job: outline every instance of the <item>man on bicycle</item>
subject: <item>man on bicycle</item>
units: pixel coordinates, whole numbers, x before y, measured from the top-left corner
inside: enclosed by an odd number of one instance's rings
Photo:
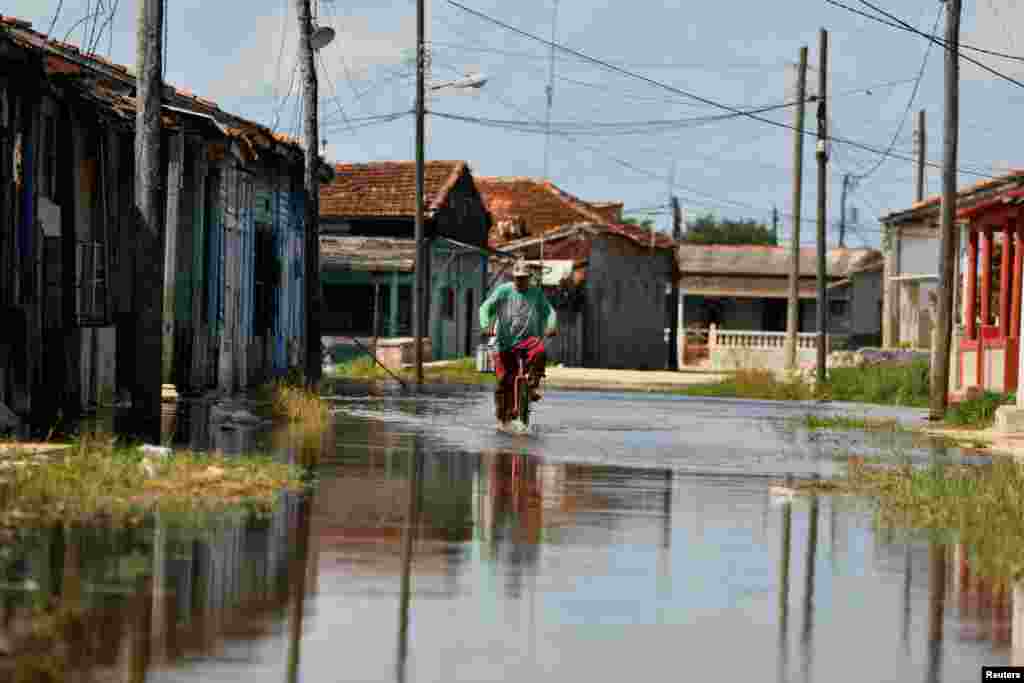
[[[499,285],[479,308],[480,323],[484,333],[496,335],[496,351],[493,355],[497,384],[495,390],[495,410],[497,420],[503,425],[514,419],[514,382],[518,367],[518,354],[526,354],[532,401],[540,400],[539,384],[545,373],[546,360],[543,337],[557,335],[557,314],[546,299],[541,288],[530,285],[530,276],[527,264],[519,260],[513,268],[513,282]]]

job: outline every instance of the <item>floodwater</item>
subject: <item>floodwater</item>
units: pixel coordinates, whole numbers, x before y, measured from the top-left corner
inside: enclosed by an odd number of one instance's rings
[[[375,396],[353,391],[334,397],[335,424],[325,435],[211,423],[208,406],[194,405],[167,419],[169,432],[185,445],[234,453],[260,449],[292,461],[318,452],[318,486],[310,496],[288,496],[269,517],[229,516],[201,529],[155,520],[141,529],[27,529],[0,547],[0,653],[0,680],[153,681],[393,681],[588,680],[958,681],[979,679],[982,665],[1022,664],[1024,652],[1011,648],[1015,626],[1024,634],[1024,601],[973,576],[961,546],[940,545],[923,534],[875,529],[871,502],[840,496],[773,500],[767,487],[781,478],[837,475],[849,456],[870,455],[921,463],[978,458],[901,434],[810,434],[793,423],[806,412],[832,413],[837,407],[619,394],[551,392],[537,408],[528,437],[495,432],[489,393]],[[922,419],[923,411],[882,411],[907,422]]]

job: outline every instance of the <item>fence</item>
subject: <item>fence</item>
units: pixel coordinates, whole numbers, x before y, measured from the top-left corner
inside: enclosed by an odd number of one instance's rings
[[[719,330],[715,324],[706,329],[696,328],[687,329],[684,338],[683,356],[685,365],[704,365],[716,370],[730,370],[746,368],[760,368],[778,370],[785,368],[785,345],[787,334],[783,332],[767,332],[747,330]],[[796,340],[798,365],[816,361],[817,335],[813,333],[799,333]],[[826,335],[826,348],[830,351],[834,343],[839,343],[840,339],[835,335]]]

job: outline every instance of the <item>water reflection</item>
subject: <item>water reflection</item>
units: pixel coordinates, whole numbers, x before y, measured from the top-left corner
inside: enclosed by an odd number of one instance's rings
[[[58,671],[50,680],[388,680],[392,681],[624,679],[643,671],[646,678],[761,679],[774,658],[779,681],[964,680],[975,678],[981,665],[1024,661],[1024,588],[978,578],[965,548],[875,527],[872,508],[859,501],[827,497],[797,498],[773,509],[765,491],[768,480],[734,472],[748,452],[663,452],[646,463],[644,451],[598,464],[578,462],[573,452],[544,452],[561,437],[551,431],[519,443],[475,436],[470,448],[437,426],[471,411],[454,398],[439,405],[406,405],[402,417],[419,419],[415,430],[381,406],[382,420],[342,413],[327,433],[253,427],[221,429],[202,405],[176,415],[176,436],[194,446],[236,452],[268,450],[284,461],[317,463],[319,486],[311,497],[289,496],[264,520],[238,515],[197,530],[162,517],[139,529],[27,529],[0,548],[0,651],[0,682]],[[687,471],[700,459],[702,472]]]

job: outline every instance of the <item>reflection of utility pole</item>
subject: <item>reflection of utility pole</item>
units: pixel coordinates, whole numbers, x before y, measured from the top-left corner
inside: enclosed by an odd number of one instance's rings
[[[665,489],[663,497],[662,524],[662,540],[658,551],[657,590],[658,605],[657,610],[657,621],[659,625],[663,623],[663,606],[670,592],[670,586],[667,591],[665,584],[671,577],[671,543],[672,521],[673,477],[673,472],[670,468],[664,472],[665,480]]]
[[[780,563],[779,596],[778,610],[779,614],[779,642],[778,677],[780,682],[788,680],[788,611],[789,577],[791,535],[792,505],[789,501],[783,503],[782,540]]]
[[[929,637],[928,642],[929,648],[928,669],[925,681],[940,681],[945,602],[946,575],[947,565],[943,546],[934,542],[929,547]]]
[[[302,495],[298,502],[298,515],[297,534],[291,580],[293,585],[291,589],[292,611],[290,623],[290,637],[287,679],[289,683],[296,683],[299,679],[300,650],[303,626],[309,549],[310,523],[312,502],[310,495]]]
[[[812,654],[813,610],[813,604],[817,542],[819,514],[819,501],[817,496],[812,496],[810,505],[805,577],[803,625],[802,639],[804,675],[806,680],[809,674]]]
[[[904,542],[904,559],[905,569],[903,601],[904,601],[902,638],[905,652],[910,655],[910,626],[912,614],[911,595],[912,565],[909,540]]]
[[[419,448],[419,438],[413,437],[412,464],[409,486],[409,496],[407,518],[407,524],[403,530],[402,567],[400,590],[400,605],[398,647],[396,658],[396,682],[404,683],[406,675],[406,663],[408,651],[408,637],[409,611],[411,596],[411,571],[414,552],[414,540],[418,529],[420,510],[420,483],[422,464],[422,458]]]

